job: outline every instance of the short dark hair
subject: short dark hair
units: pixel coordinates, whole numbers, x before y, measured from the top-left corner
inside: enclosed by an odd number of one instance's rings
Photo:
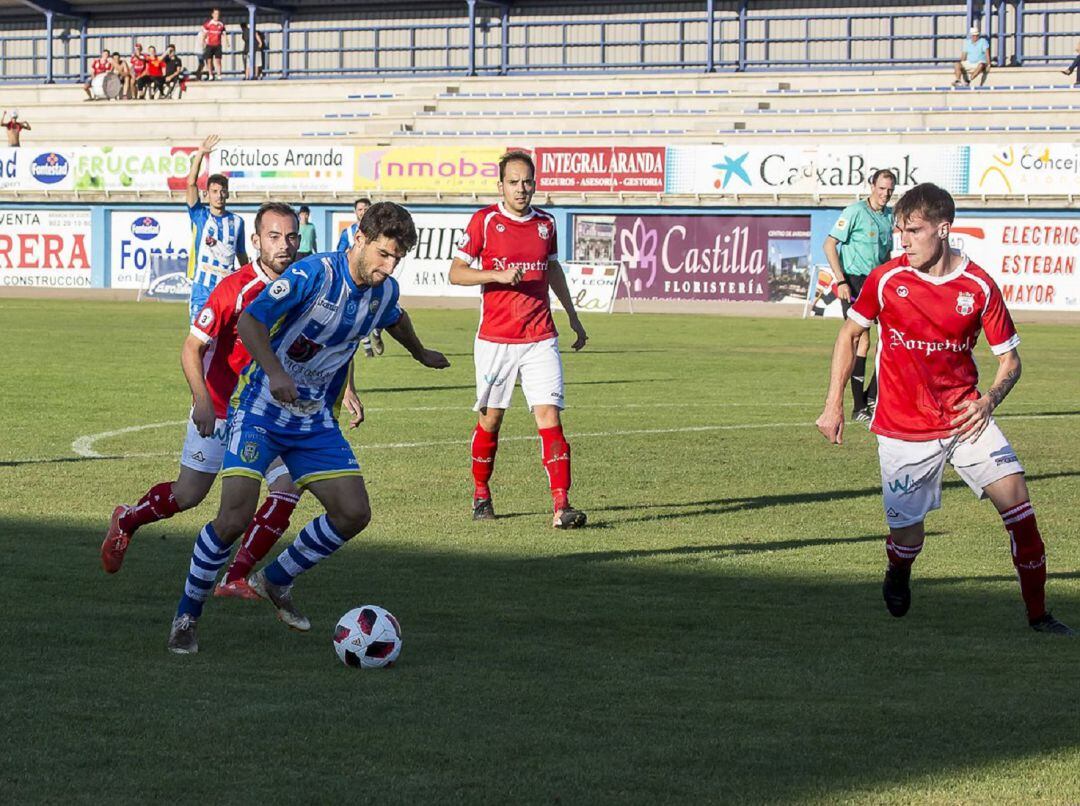
[[[370,206],[359,223],[358,231],[370,242],[382,237],[392,238],[407,252],[411,251],[416,244],[418,239],[416,228],[410,213],[404,207],[392,202],[380,202]]]
[[[951,195],[945,190],[931,183],[922,183],[908,190],[894,206],[894,216],[897,221],[906,220],[916,214],[928,221],[935,223],[945,221],[951,224],[955,218],[955,203]]]
[[[210,185],[215,184],[222,186],[224,189],[228,190],[229,181],[227,175],[216,173],[209,176],[207,182],[208,189]]]
[[[372,202],[370,198],[362,197],[357,199],[353,202],[353,206],[355,210],[356,205],[363,203],[369,207],[372,206]]]
[[[166,50],[171,49],[175,49],[176,45],[173,43],[168,43],[166,46]]]
[[[255,233],[261,232],[261,224],[264,214],[271,213],[291,216],[298,225],[299,223],[297,212],[288,204],[279,202],[269,202],[260,206],[256,214],[255,221]]]
[[[298,213],[303,214],[301,213],[306,213],[310,214],[310,210],[309,206],[305,205],[301,205],[298,210]]]
[[[516,161],[520,161],[527,164],[534,177],[535,177],[535,165],[532,156],[527,152],[523,150],[510,150],[503,154],[498,163],[499,169],[499,178],[500,182],[504,180],[506,165],[511,162]]]
[[[895,185],[898,181],[896,175],[889,169],[879,169],[870,177],[870,185],[875,185],[879,178],[883,177],[892,179]]]

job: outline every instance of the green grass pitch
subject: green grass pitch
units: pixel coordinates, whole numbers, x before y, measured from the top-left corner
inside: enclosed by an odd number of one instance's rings
[[[475,525],[469,518],[473,311],[412,311],[425,343],[446,352],[454,365],[443,373],[423,369],[393,343],[379,360],[359,360],[358,377],[369,420],[351,435],[366,473],[375,516],[368,530],[297,583],[296,598],[315,624],[307,636],[288,632],[264,603],[211,600],[200,622],[200,654],[171,657],[164,644],[196,531],[215,514],[218,487],[201,507],[139,532],[118,575],[103,574],[97,555],[110,510],[175,475],[188,403],[178,357],[186,326],[183,306],[0,299],[6,353],[0,397],[0,706],[0,802],[75,802],[701,803],[706,802],[1066,803],[1080,801],[1080,642],[1035,635],[1026,625],[1003,528],[990,503],[977,501],[951,471],[913,580],[914,605],[906,619],[891,619],[880,598],[884,528],[874,439],[863,427],[849,424],[844,447],[828,446],[812,426],[822,399],[836,322],[641,315],[589,316],[589,349],[564,356],[576,505],[589,512],[589,529],[555,533],[534,428],[520,396],[508,413],[493,486],[499,521]],[[1080,331],[1074,326],[1022,326],[1024,377],[998,415],[1026,467],[1049,556],[1051,607],[1063,621],[1080,627]],[[406,639],[398,667],[361,673],[338,663],[330,639],[338,615],[361,603],[382,604],[400,618]],[[149,425],[82,442],[105,458],[78,457],[77,439]],[[291,531],[319,512],[305,496]],[[979,345],[985,377],[994,359]]]

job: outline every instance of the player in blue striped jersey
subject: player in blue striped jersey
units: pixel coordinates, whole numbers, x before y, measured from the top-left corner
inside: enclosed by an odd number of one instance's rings
[[[398,263],[416,243],[416,229],[407,210],[388,201],[373,206],[363,220],[360,234],[347,253],[319,253],[293,264],[243,311],[237,329],[253,360],[242,375],[233,398],[222,477],[221,502],[217,517],[203,528],[195,542],[187,579],[169,638],[169,650],[184,654],[198,651],[196,624],[233,541],[243,533],[258,505],[262,472],[280,455],[299,487],[309,489],[327,511],[304,527],[293,543],[265,568],[248,577],[253,590],[275,606],[279,619],[296,630],[307,631],[311,622],[297,610],[291,595],[293,581],[365,528],[370,519],[369,500],[359,465],[336,419],[352,360],[361,338],[375,327],[385,328],[422,365],[440,370],[450,365],[442,353],[424,348],[399,300],[398,284],[391,276]]]
[[[245,245],[244,222],[238,214],[226,211],[225,206],[228,199],[228,178],[221,174],[212,174],[207,181],[207,202],[200,201],[197,183],[203,160],[217,144],[219,139],[216,135],[209,135],[192,158],[190,171],[187,178],[186,195],[189,217],[192,223],[193,246],[189,252],[188,276],[192,281],[189,311],[192,324],[218,281],[249,262]]]

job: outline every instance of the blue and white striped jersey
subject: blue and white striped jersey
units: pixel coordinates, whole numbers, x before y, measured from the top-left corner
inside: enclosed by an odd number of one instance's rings
[[[274,425],[305,431],[336,425],[339,406],[346,385],[348,366],[361,339],[377,328],[392,327],[401,317],[398,283],[391,277],[376,287],[358,286],[348,272],[348,258],[344,252],[318,253],[295,263],[264,290],[245,310],[269,328],[272,348],[297,387],[299,396],[293,404],[283,404],[272,397],[265,371],[253,360],[242,373],[232,401],[233,407],[272,421]]]
[[[207,205],[201,201],[187,209],[192,223],[193,246],[189,253],[188,275],[196,285],[212,290],[219,279],[232,273],[236,268],[237,257],[246,253],[244,220],[236,213],[226,212],[220,216],[213,215]]]

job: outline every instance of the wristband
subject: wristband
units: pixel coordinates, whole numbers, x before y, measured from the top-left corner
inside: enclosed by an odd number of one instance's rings
[[[840,280],[835,283],[839,286],[842,285],[850,285],[848,281],[845,278],[844,280]]]

